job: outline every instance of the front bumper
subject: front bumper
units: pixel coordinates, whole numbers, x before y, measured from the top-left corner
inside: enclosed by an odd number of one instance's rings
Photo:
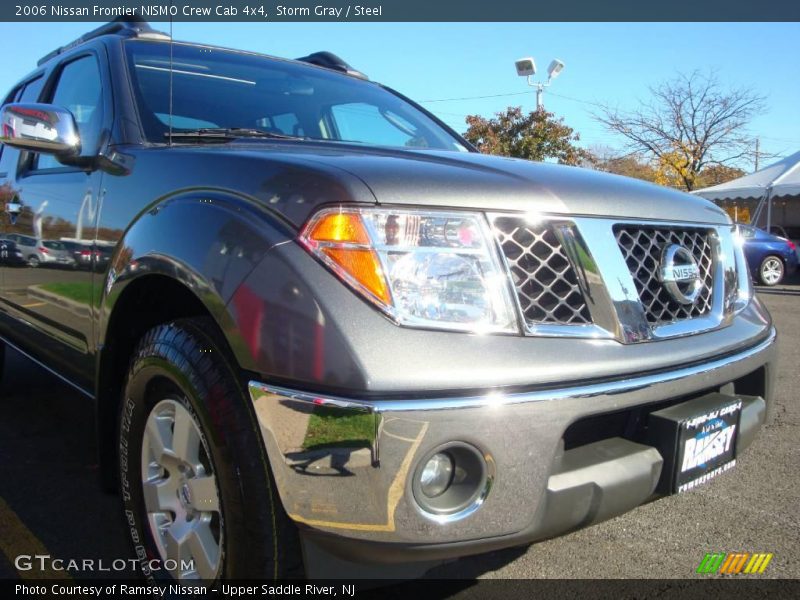
[[[345,559],[378,563],[439,559],[496,549],[543,539],[623,513],[652,497],[661,474],[662,458],[656,449],[619,434],[565,447],[565,437],[571,426],[584,420],[640,408],[656,407],[716,390],[745,396],[736,452],[745,449],[767,417],[774,374],[775,332],[771,327],[764,338],[743,351],[681,368],[589,384],[504,395],[496,393],[478,397],[370,401],[320,395],[251,381],[250,392],[281,499],[288,514],[315,543]],[[456,518],[434,518],[415,502],[411,480],[420,460],[440,445],[456,440],[478,448],[486,460],[489,479],[484,495]]]

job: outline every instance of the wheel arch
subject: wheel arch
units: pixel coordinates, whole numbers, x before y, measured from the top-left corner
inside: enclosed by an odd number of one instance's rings
[[[97,447],[102,484],[111,491],[116,490],[117,422],[122,390],[131,354],[144,333],[155,326],[182,318],[210,317],[239,367],[247,369],[249,355],[244,352],[240,325],[228,309],[227,302],[245,278],[273,245],[286,239],[289,234],[286,225],[247,199],[215,191],[194,191],[158,201],[138,215],[117,244],[104,277],[95,282],[99,286],[96,310],[96,357],[95,376]]]
[[[101,479],[104,486],[110,491],[116,490],[117,478],[116,468],[118,415],[125,378],[131,356],[138,342],[145,333],[155,326],[181,318],[204,317],[214,317],[207,306],[186,286],[172,278],[161,274],[149,274],[132,281],[118,297],[108,320],[104,344],[98,347],[95,389],[96,393],[96,416],[97,448]]]

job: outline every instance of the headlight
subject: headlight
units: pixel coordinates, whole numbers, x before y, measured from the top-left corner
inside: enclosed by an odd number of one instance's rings
[[[321,211],[313,216],[300,234],[300,242],[345,282],[384,311],[399,324],[412,327],[444,329],[477,332],[519,332],[507,276],[496,251],[494,241],[485,218],[479,213],[397,209],[340,207]]]

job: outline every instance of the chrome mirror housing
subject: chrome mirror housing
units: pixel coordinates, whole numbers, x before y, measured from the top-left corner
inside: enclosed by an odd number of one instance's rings
[[[7,104],[0,109],[0,142],[19,149],[28,151],[53,154],[65,157],[79,155],[81,146],[77,125],[71,111],[48,104],[32,104]]]

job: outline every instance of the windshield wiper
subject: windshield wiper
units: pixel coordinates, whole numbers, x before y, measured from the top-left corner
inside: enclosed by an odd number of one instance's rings
[[[192,130],[185,130],[169,132],[165,132],[164,137],[179,140],[194,139],[199,140],[220,141],[224,142],[239,138],[249,137],[254,138],[284,139],[291,140],[302,140],[306,138],[295,136],[271,132],[258,129],[248,128],[199,128]]]

